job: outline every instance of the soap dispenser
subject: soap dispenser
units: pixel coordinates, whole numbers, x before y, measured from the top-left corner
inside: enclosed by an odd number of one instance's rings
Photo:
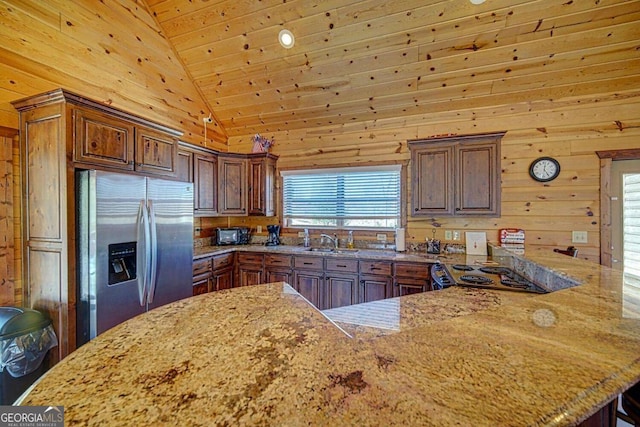
[[[303,243],[304,247],[309,247],[310,245],[310,238],[308,229],[305,228],[304,231],[304,239]]]

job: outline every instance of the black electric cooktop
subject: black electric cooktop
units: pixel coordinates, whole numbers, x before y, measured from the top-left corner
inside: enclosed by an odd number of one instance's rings
[[[435,286],[441,288],[447,287],[455,285],[491,289],[536,293],[548,293],[549,291],[508,267],[502,266],[490,266],[463,264],[435,264],[432,268],[432,276]]]

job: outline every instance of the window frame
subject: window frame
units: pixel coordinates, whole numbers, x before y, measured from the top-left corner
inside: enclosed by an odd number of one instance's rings
[[[370,163],[366,165],[357,166],[352,166],[328,165],[320,167],[293,167],[280,169],[279,178],[281,182],[279,190],[280,201],[279,205],[282,224],[284,229],[301,230],[306,228],[312,230],[359,230],[365,232],[387,232],[392,231],[399,227],[406,227],[407,217],[407,189],[408,183],[407,179],[408,161],[400,161],[398,162],[391,162]],[[321,173],[324,171],[332,172],[353,170],[354,171],[390,169],[394,167],[399,168],[399,175],[400,192],[399,190],[400,206],[399,221],[397,227],[355,227],[345,226],[339,222],[336,226],[332,225],[328,226],[316,225],[291,225],[285,217],[284,200],[284,176],[289,175],[309,173]]]

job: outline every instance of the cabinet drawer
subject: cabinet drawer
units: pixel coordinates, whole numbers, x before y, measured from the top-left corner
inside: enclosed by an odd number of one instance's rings
[[[213,270],[216,270],[224,268],[233,265],[233,259],[234,253],[230,253],[222,255],[221,255],[214,257],[213,262]]]
[[[261,253],[239,252],[238,255],[238,263],[243,264],[255,264],[262,265],[264,257],[265,256]]]
[[[418,279],[428,279],[430,276],[429,271],[431,264],[421,263],[395,263],[395,275],[401,277],[406,277]]]
[[[297,269],[306,269],[323,270],[323,257],[316,257],[296,256],[294,259],[294,267]]]
[[[202,259],[194,260],[193,263],[193,275],[194,277],[202,274],[210,272],[211,268],[211,258],[204,258]]]
[[[201,274],[192,276],[194,277],[192,281],[194,286],[199,283],[208,281],[211,277],[211,273],[209,272]]]
[[[358,260],[354,259],[342,259],[326,258],[326,270],[336,271],[340,271],[352,273],[358,273]]]
[[[383,261],[360,261],[360,273],[364,274],[392,275],[392,263]]]
[[[266,254],[265,257],[265,266],[270,267],[281,267],[290,268],[292,264],[292,255],[274,254]]]

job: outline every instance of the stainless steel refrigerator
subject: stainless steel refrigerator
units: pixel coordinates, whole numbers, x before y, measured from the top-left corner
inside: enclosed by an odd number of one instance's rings
[[[126,320],[152,309],[192,295],[193,219],[193,184],[103,171],[89,170],[76,172],[77,228],[77,275],[78,279],[77,340],[79,346]]]

